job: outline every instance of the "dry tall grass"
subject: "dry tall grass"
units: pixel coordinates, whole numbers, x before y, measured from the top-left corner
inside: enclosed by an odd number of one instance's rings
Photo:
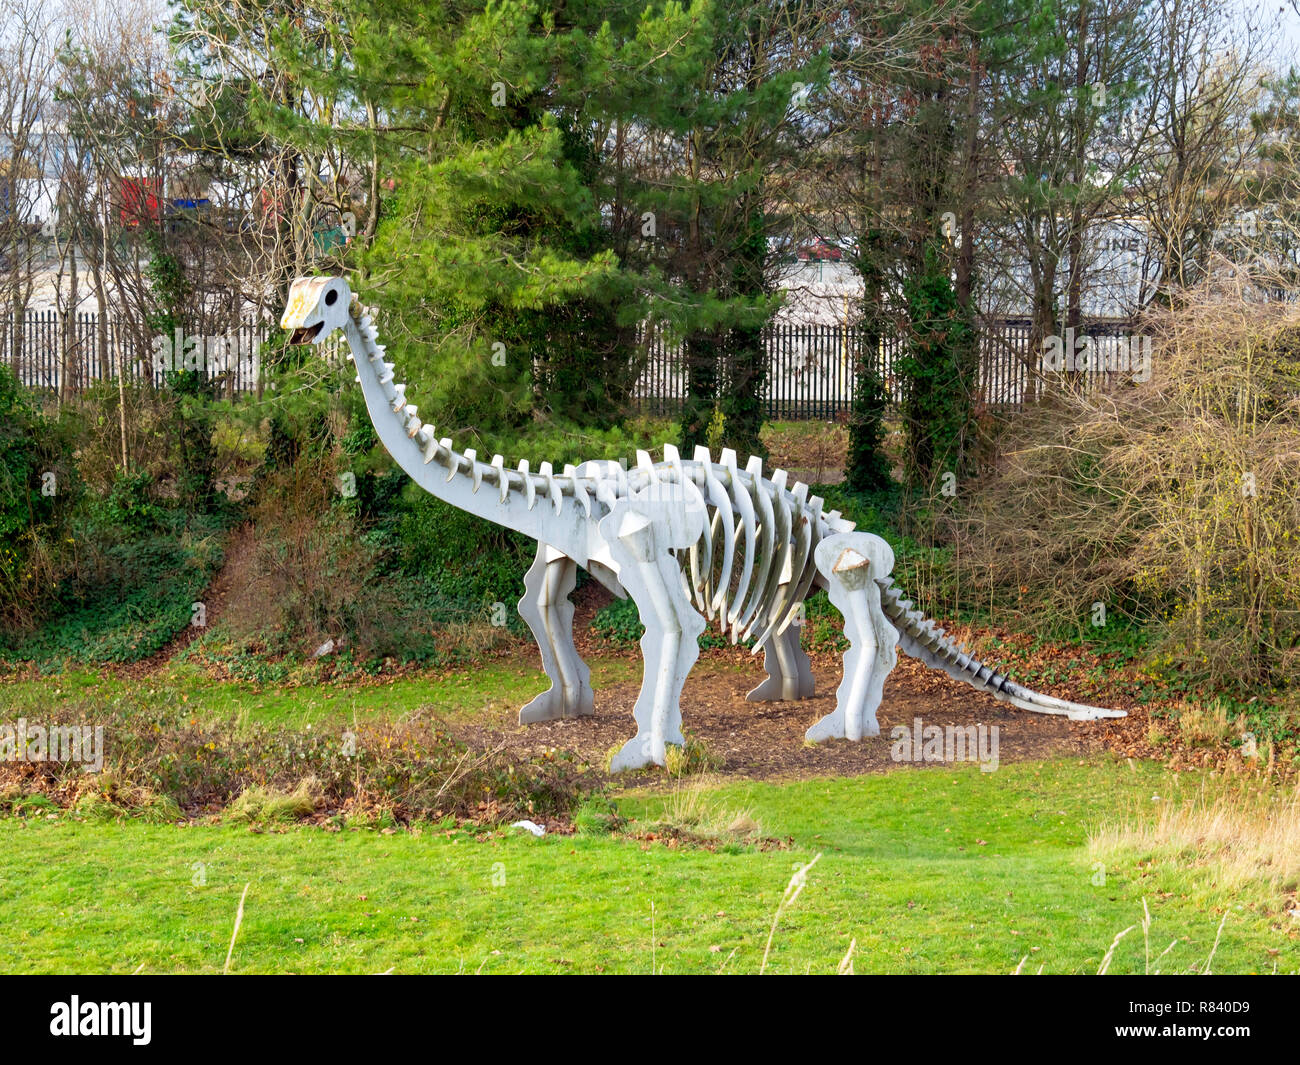
[[[675,778],[672,790],[664,796],[662,812],[657,827],[697,839],[715,841],[749,841],[761,835],[761,827],[750,807],[731,807],[715,796],[717,780],[706,775]]]
[[[1248,887],[1254,892],[1265,891],[1278,903],[1295,906],[1300,884],[1300,785],[1282,796],[1271,789],[1242,784],[1179,802],[1167,800],[1155,818],[1133,815],[1102,825],[1089,838],[1090,851],[1097,857],[1135,857],[1203,872],[1216,888],[1229,894]]]

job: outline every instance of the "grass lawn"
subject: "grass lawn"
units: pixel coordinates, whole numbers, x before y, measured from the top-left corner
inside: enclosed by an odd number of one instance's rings
[[[854,940],[856,972],[1012,972],[1025,957],[1025,972],[1095,973],[1117,934],[1140,921],[1148,901],[1151,957],[1174,945],[1153,967],[1164,972],[1202,971],[1226,913],[1212,968],[1218,973],[1300,970],[1300,925],[1269,892],[1217,889],[1212,868],[1135,853],[1103,869],[1087,845],[1088,832],[1116,813],[1139,818],[1202,787],[1202,778],[1100,757],[1092,760],[1012,764],[986,775],[972,765],[785,783],[724,782],[695,795],[723,819],[743,809],[760,823],[763,835],[789,841],[787,849],[691,849],[622,836],[531,836],[518,832],[471,834],[434,828],[390,833],[299,828],[256,834],[243,827],[82,823],[68,817],[0,819],[0,967],[9,972],[215,972],[224,964],[240,893],[251,884],[231,970],[238,972],[758,972],[777,905],[794,868],[820,854],[802,893],[782,914],[772,942],[769,972],[834,972]],[[662,790],[616,795],[622,814],[646,825],[679,799]],[[1117,944],[1110,972],[1142,972],[1146,965],[1143,932],[1136,927]],[[320,693],[312,713],[345,712]]]
[[[432,706],[449,721],[490,716],[516,717],[518,707],[549,686],[545,676],[533,659],[502,661],[432,679],[427,676],[390,678],[376,684],[320,684],[291,687],[274,685],[262,686],[211,680],[193,667],[177,666],[144,681],[121,679],[84,670],[73,670],[48,678],[7,682],[2,686],[12,716],[46,710],[53,703],[105,700],[134,691],[162,698],[175,697],[212,716],[241,716],[245,721],[292,726],[339,726],[372,718],[391,719],[418,708]],[[592,658],[592,684],[599,688],[640,676],[640,662],[629,658]]]

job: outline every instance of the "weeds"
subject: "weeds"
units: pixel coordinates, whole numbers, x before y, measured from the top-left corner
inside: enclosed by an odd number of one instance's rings
[[[565,815],[578,800],[585,769],[567,752],[548,751],[528,757],[465,745],[437,720],[419,711],[398,722],[363,724],[341,731],[240,722],[226,717],[201,717],[192,707],[134,693],[114,699],[108,706],[73,701],[49,710],[48,725],[92,721],[105,727],[104,772],[91,776],[72,763],[0,762],[0,808],[15,814],[31,812],[36,804],[69,808],[96,819],[131,815],[148,820],[177,820],[183,810],[191,814],[222,812],[257,825],[281,822],[340,808],[352,815],[383,811],[400,820],[453,817],[485,823],[542,815]]]
[[[665,794],[661,811],[655,820],[644,826],[649,833],[710,845],[729,844],[746,845],[760,842],[761,828],[750,807],[734,808],[713,798],[714,784],[707,777],[695,776],[688,778],[677,778],[671,791]]]
[[[225,816],[232,820],[264,825],[296,821],[309,817],[327,804],[324,791],[316,777],[306,777],[291,792],[278,792],[258,786],[249,786],[227,808]]]

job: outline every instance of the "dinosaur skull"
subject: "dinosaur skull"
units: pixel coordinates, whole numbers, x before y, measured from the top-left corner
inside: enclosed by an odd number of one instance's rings
[[[297,278],[291,285],[286,308],[281,320],[281,328],[291,330],[290,344],[319,343],[335,329],[343,327],[348,319],[351,294],[347,283],[341,278]]]

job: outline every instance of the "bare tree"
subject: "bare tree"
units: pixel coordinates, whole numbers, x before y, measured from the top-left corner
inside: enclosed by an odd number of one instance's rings
[[[1151,89],[1151,133],[1139,154],[1132,190],[1131,204],[1147,229],[1149,266],[1142,302],[1176,303],[1179,293],[1205,280],[1224,227],[1234,223],[1247,208],[1246,186],[1257,158],[1263,130],[1252,118],[1264,103],[1269,70],[1265,28],[1257,16],[1246,16],[1219,0],[1160,0],[1158,67]]]
[[[152,0],[100,3],[89,0],[68,0],[64,13],[68,28],[60,54],[59,91],[65,159],[59,195],[68,206],[67,237],[61,248],[72,264],[64,320],[74,321],[78,306],[77,254],[88,268],[97,312],[96,352],[101,374],[110,361],[108,333],[110,319],[116,317],[130,333],[116,336],[120,457],[123,470],[129,466],[126,379],[133,374],[128,349],[140,360],[148,356],[156,294],[149,273],[150,238],[161,238],[166,221],[163,205],[168,173],[168,132],[179,119],[180,105],[166,93],[169,58],[166,43],[155,27],[161,8]]]
[[[291,279],[322,258],[322,232],[373,237],[380,184],[373,133],[384,120],[368,99],[342,98],[336,91],[284,68],[277,30],[286,18],[318,61],[348,63],[349,38],[328,1],[310,5],[244,0],[193,0],[173,23],[170,37],[186,64],[176,88],[194,108],[178,145],[213,177],[213,188],[220,188],[232,256],[218,273],[232,305],[252,304],[264,316],[277,314]],[[268,132],[275,122],[250,121],[249,106],[253,100],[295,127],[294,134]]]
[[[14,0],[0,11],[0,272],[3,276],[0,305],[12,320],[11,349],[15,372],[24,347],[23,322],[34,292],[43,242],[42,228],[48,233],[54,206],[48,195],[47,173],[51,160],[51,133],[53,18],[41,0]]]

